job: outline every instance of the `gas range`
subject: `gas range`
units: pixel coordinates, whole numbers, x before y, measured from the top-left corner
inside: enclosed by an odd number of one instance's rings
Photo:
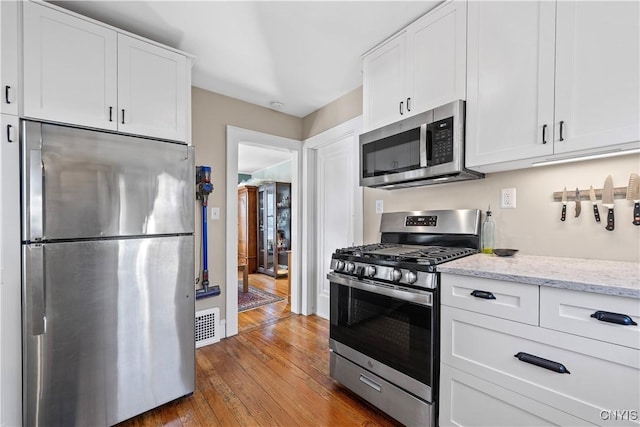
[[[337,273],[353,276],[359,279],[433,289],[437,284],[436,278],[430,274],[437,272],[437,265],[479,252],[480,246],[479,232],[480,218],[480,210],[441,210],[437,211],[398,212],[383,214],[380,229],[382,235],[380,243],[337,249],[332,257],[330,269]]]
[[[434,210],[384,213],[381,219],[381,243],[337,249],[332,256],[328,277],[330,284],[330,374],[332,378],[406,425],[436,426],[439,353],[439,279],[438,266],[449,261],[480,252],[480,210]]]

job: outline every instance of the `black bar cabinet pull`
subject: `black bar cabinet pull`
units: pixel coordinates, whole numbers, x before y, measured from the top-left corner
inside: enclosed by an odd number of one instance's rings
[[[411,111],[410,107],[410,103],[411,99],[409,96],[409,99],[408,97],[406,101],[407,107],[407,111],[409,112]]]
[[[564,141],[563,134],[564,121],[560,121],[559,136],[559,141]]]
[[[402,100],[399,104],[399,109],[400,115],[403,115],[404,114],[403,110],[403,106],[404,102]]]
[[[547,143],[546,138],[546,133],[547,125],[545,124],[543,125],[542,134],[542,143],[545,144]]]
[[[6,104],[10,104],[11,103],[9,99],[9,94],[10,86],[6,85],[5,88],[5,98]]]
[[[513,356],[520,360],[520,361],[544,368],[558,373],[565,374],[571,374],[563,364],[546,359],[523,352],[518,353]]]
[[[112,122],[112,113],[113,107],[110,106],[109,109],[109,122]]]
[[[496,298],[492,292],[477,290],[473,290],[470,295],[475,296],[473,297],[490,300],[495,300]]]
[[[7,135],[7,142],[11,143],[14,142],[11,138],[11,131],[12,125],[8,124],[7,127],[7,131],[6,129]]]
[[[623,314],[609,312],[603,311],[597,311],[589,316],[596,319],[599,321],[618,324],[627,326],[636,325],[638,324],[632,320],[630,316]]]
[[[122,122],[120,123],[125,124],[125,111],[126,110],[122,109]]]

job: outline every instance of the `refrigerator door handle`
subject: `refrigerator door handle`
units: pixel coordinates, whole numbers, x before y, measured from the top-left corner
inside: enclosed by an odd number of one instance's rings
[[[31,319],[31,332],[34,336],[46,333],[45,289],[44,266],[44,245],[36,244],[27,246],[26,283],[26,289],[29,300]]]
[[[29,218],[29,223],[30,227],[29,234],[29,240],[36,241],[42,240],[44,234],[43,225],[44,183],[44,165],[42,161],[42,153],[41,149],[32,149],[28,151],[30,156],[29,175],[29,193],[28,200],[30,213]]]

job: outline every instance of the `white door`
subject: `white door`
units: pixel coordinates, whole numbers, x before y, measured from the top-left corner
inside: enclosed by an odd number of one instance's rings
[[[355,216],[360,214],[361,192],[357,179],[358,175],[358,160],[356,154],[357,137],[349,135],[317,149],[317,173],[316,180],[318,189],[316,202],[318,231],[317,285],[317,303],[316,314],[325,318],[329,318],[330,289],[329,282],[326,277],[329,270],[332,253],[337,249],[360,243],[362,232],[359,228],[361,221]]]
[[[23,1],[24,25],[24,116],[100,128],[116,130],[117,74],[117,39],[115,31],[39,4]]]
[[[553,119],[555,2],[487,2],[475,1],[469,2],[467,98],[466,165],[471,168],[479,166],[553,154]]]
[[[124,132],[173,140],[186,141],[187,98],[188,84],[186,73],[186,56],[118,33],[118,129]]]
[[[466,60],[467,6],[466,1],[456,1],[445,4],[431,12],[408,27],[407,32],[407,88],[407,106],[410,115],[416,114],[458,99],[466,99]]]
[[[640,3],[636,1],[559,1],[557,7],[557,29],[555,123],[556,129],[554,151],[558,153],[595,148],[640,140]],[[559,133],[561,121],[562,125],[562,142]]]
[[[405,94],[405,47],[406,33],[403,32],[368,54],[363,60],[363,114],[365,132],[393,122],[406,116],[406,99],[409,95]]]

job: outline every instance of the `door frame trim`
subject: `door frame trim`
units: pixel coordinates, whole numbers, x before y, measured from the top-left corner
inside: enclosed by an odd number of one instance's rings
[[[307,315],[316,313],[317,305],[318,276],[320,273],[317,249],[318,243],[318,235],[321,225],[317,222],[316,207],[319,202],[316,190],[318,184],[316,180],[317,172],[317,149],[347,138],[354,138],[354,159],[359,157],[359,137],[363,129],[363,117],[360,115],[305,140],[303,144],[302,155],[302,190],[305,195],[313,195],[303,198],[302,209],[302,252],[301,269],[302,273],[301,300],[301,314]],[[363,239],[363,188],[359,186],[355,189],[354,200],[354,240],[356,244],[361,244]]]

